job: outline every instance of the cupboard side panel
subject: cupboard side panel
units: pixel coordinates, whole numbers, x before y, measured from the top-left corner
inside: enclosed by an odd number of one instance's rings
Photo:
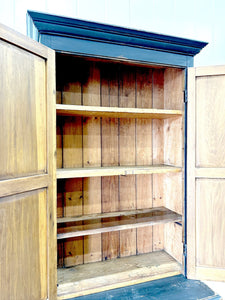
[[[152,165],[152,120],[144,119],[136,119],[136,165]],[[152,69],[146,68],[136,68],[136,107],[141,108],[152,108]],[[136,177],[137,201],[137,209],[148,208],[152,208],[152,175],[140,175]],[[137,228],[137,254],[148,253],[152,251],[152,226],[144,228]]]
[[[184,165],[183,159],[184,155],[184,140],[183,117],[164,120],[164,160],[165,164],[179,166],[183,167]],[[180,69],[171,69],[169,68],[165,70],[164,77],[164,107],[167,109],[178,109],[184,111],[183,95],[184,87],[184,71]],[[164,199],[166,207],[180,214],[183,214],[183,201],[184,197],[183,190],[183,172],[175,174],[166,174],[164,178]],[[183,251],[182,238],[182,227],[177,224],[166,224],[164,229],[165,237],[165,249],[169,254],[177,259],[182,264]]]

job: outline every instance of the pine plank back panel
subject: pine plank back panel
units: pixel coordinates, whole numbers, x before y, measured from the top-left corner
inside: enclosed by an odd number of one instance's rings
[[[66,167],[83,167],[87,168],[132,165],[156,165],[164,162],[164,148],[165,140],[164,120],[102,117],[58,116],[58,149],[62,156],[62,163],[58,158],[58,166],[65,165],[68,156],[69,162]],[[110,107],[151,108],[164,108],[165,92],[164,68],[133,66],[66,56],[58,56],[57,84],[58,88],[58,103]],[[59,217],[74,216],[85,214],[103,213],[161,206],[165,204],[164,195],[166,194],[164,189],[166,180],[171,181],[175,187],[176,181],[172,175],[156,174],[140,175],[91,177],[58,180]],[[58,266],[69,266],[81,264],[85,262],[104,260],[138,254],[147,253],[164,249],[164,225],[157,225],[143,228],[115,231],[80,238],[72,238],[59,241]],[[182,199],[180,193],[176,200],[170,189],[166,199],[172,194],[171,207],[180,210]],[[168,105],[168,109],[180,109],[180,97],[176,97],[173,104]],[[173,150],[174,142],[170,145],[169,159],[174,160],[174,152],[178,146],[182,148],[180,142]],[[173,141],[177,138],[181,141],[180,128],[173,134],[173,127],[171,133]],[[181,153],[175,162],[182,168]],[[64,196],[62,201],[60,193],[62,185],[64,190]],[[113,217],[111,221],[117,221],[119,217]],[[179,207],[173,204],[175,200],[179,203]],[[176,121],[171,117],[171,124]],[[69,242],[71,245],[66,253]],[[66,226],[58,223],[59,227]],[[175,89],[173,84],[170,89]],[[67,193],[69,198],[64,198]],[[177,229],[173,232],[176,236]],[[171,77],[169,71],[167,77]],[[181,87],[178,83],[177,89]],[[85,225],[88,221],[83,221]],[[180,232],[180,227],[178,231],[180,237]]]

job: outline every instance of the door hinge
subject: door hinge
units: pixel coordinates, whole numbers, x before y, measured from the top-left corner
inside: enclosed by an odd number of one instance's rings
[[[185,244],[183,244],[183,254],[186,258],[187,254],[187,245]]]
[[[185,90],[183,91],[184,99],[184,103],[187,103],[188,101],[188,99],[187,90]]]

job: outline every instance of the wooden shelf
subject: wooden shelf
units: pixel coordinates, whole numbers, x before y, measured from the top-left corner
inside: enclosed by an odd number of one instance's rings
[[[121,176],[140,174],[149,174],[175,172],[179,172],[183,169],[180,167],[171,166],[165,165],[152,165],[148,166],[124,166],[104,167],[100,167],[78,168],[65,168],[57,169],[57,179],[80,178],[88,177],[111,176],[116,176],[123,175]]]
[[[56,109],[57,115],[66,116],[72,116],[95,117],[99,117],[122,118],[134,118],[157,119],[162,119],[182,116],[183,112],[180,110],[175,110],[153,109],[130,108],[110,107],[86,106],[77,105],[73,105],[57,104]]]
[[[58,299],[66,299],[80,296],[115,288],[123,287],[129,285],[177,275],[181,273],[181,265],[174,259],[164,251],[158,251],[151,253],[120,258],[87,264],[80,265],[70,268],[61,268],[57,270],[58,288]]]
[[[164,207],[154,208],[148,209],[119,212],[102,214],[97,214],[86,216],[82,216],[71,218],[60,218],[57,223],[74,222],[79,222],[79,224],[74,226],[59,228],[58,229],[57,239],[64,239],[69,238],[96,234],[100,233],[116,231],[142,227],[165,223],[176,222],[182,221],[182,216]],[[86,221],[86,224],[80,225],[80,221]]]

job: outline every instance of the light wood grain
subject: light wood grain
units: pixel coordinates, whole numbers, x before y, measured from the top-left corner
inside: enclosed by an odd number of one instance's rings
[[[101,166],[101,129],[100,118],[94,117],[89,118],[83,118],[83,167],[97,167]],[[101,177],[93,177],[91,178],[84,178],[84,193],[83,212],[84,214],[93,213],[101,213]],[[98,66],[93,63],[88,66],[88,71],[86,75],[84,84],[83,85],[83,105],[91,105],[100,106],[100,71]],[[100,261],[102,257],[101,254],[101,234],[93,236],[87,237],[84,238],[84,263],[96,261]]]
[[[225,180],[225,168],[196,168],[195,171],[195,176],[198,178],[224,178]]]
[[[187,169],[187,204],[188,202],[187,209],[187,269],[187,276],[190,278],[195,278],[196,275],[195,272],[196,246],[195,245],[196,220],[195,191],[195,154],[196,156],[195,149],[195,118],[196,112],[195,107],[196,109],[195,102],[196,101],[195,94],[195,68],[189,68],[188,73],[188,93],[189,97],[188,112],[188,129],[187,142],[188,146],[187,151],[187,162],[188,160]]]
[[[47,135],[46,128],[46,91],[45,83],[46,79],[45,74],[46,69],[45,60],[35,55],[33,55],[16,47],[1,41],[0,44],[1,45],[0,60],[4,62],[1,67],[2,72],[1,83],[4,88],[1,89],[1,99],[5,100],[0,102],[0,108],[1,112],[0,123],[1,128],[4,128],[0,136],[0,150],[1,154],[0,163],[1,164],[0,175],[0,180],[38,174],[45,173],[47,160],[46,153],[46,139]],[[18,113],[21,109],[23,106],[23,117],[18,118]],[[10,111],[10,118],[7,117]],[[37,146],[42,144],[42,148]],[[23,85],[20,84],[23,79]],[[33,105],[30,104],[33,100]]]
[[[223,65],[220,65],[216,66],[207,66],[199,67],[195,68],[195,73],[197,77],[204,76],[213,76],[224,75],[225,73],[225,66]]]
[[[182,172],[175,174],[165,174],[164,179],[164,205],[168,208],[180,214],[183,214],[183,201],[184,197],[183,184],[184,150],[184,121],[183,117],[178,119],[168,119],[164,120],[164,163],[169,164],[174,164],[182,168]],[[164,109],[177,109],[184,110],[183,94],[184,86],[184,70],[173,68],[166,68],[164,75]],[[182,226],[170,224],[165,226],[164,231],[164,248],[169,254],[177,259],[182,264],[183,253],[182,234]]]
[[[197,252],[196,255],[196,266],[208,267],[225,269],[225,253],[224,249],[225,241],[225,221],[224,217],[225,205],[224,197],[225,191],[225,179],[198,179],[196,182],[196,245]]]
[[[114,218],[118,217],[135,215],[149,213],[156,211],[163,211],[166,209],[163,207],[156,207],[154,208],[150,208],[140,209],[130,210],[116,211],[116,210],[112,212],[106,212],[94,214],[90,214],[78,216],[68,217],[62,217],[57,219],[57,223],[59,224],[61,223],[76,222],[88,220],[93,220],[109,218]]]
[[[167,223],[174,222],[182,220],[181,215],[175,213],[165,208],[161,208],[161,209],[143,213],[139,213],[134,215],[123,216],[118,220],[114,220],[107,218],[102,218],[102,220],[98,219],[92,219],[92,222],[89,222],[85,225],[76,225],[68,227],[58,229],[57,239],[62,239],[79,236],[96,234],[104,232],[108,232],[120,230],[125,230],[126,234],[128,231],[128,229],[132,229],[134,228],[150,226],[163,223]]]
[[[224,268],[219,268],[201,267],[196,267],[196,277],[199,279],[203,280],[207,280],[211,281],[212,277],[214,281],[225,282],[225,272]]]
[[[46,71],[46,98],[47,104],[46,108],[47,112],[47,118],[46,122],[47,126],[47,145],[46,149],[47,153],[47,166],[46,170],[49,175],[49,184],[47,194],[47,232],[48,240],[47,238],[48,255],[47,259],[48,293],[49,298],[54,298],[56,294],[57,290],[56,282],[57,280],[57,275],[55,271],[57,266],[57,246],[56,233],[57,229],[56,216],[56,205],[57,207],[56,198],[56,134],[56,116],[55,112],[56,94],[55,88],[56,84],[55,73],[55,52],[48,48],[48,55],[45,61]],[[43,147],[43,145],[39,143],[39,147]],[[39,112],[43,114],[43,111]]]
[[[187,212],[188,224],[188,232],[187,236],[188,248],[188,274],[189,278],[194,278],[212,280],[223,280],[225,265],[224,246],[225,224],[223,214],[225,209],[224,204],[224,200],[225,184],[223,171],[224,167],[224,157],[223,155],[225,131],[224,116],[224,100],[225,86],[223,80],[225,74],[222,73],[223,68],[219,67],[209,68],[189,69],[189,92],[188,135],[188,179],[187,184],[188,208]]]
[[[45,59],[47,57],[48,57],[49,52],[49,48],[45,46],[22,34],[6,26],[1,23],[0,26],[0,33],[1,39],[5,41],[6,42],[19,47],[19,48],[24,49],[21,51],[24,51],[32,53],[37,55]]]
[[[68,101],[67,105],[57,105],[57,117],[70,124],[82,118],[82,134],[79,130],[80,125],[76,124],[69,135],[82,136],[82,167],[77,166],[57,169],[57,179],[82,180],[83,204],[82,212],[78,217],[76,203],[81,203],[78,198],[73,205],[74,215],[58,219],[58,239],[67,241],[84,236],[84,262],[91,262],[103,260],[113,260],[116,256],[124,257],[136,254],[160,250],[166,246],[168,251],[181,262],[182,251],[182,227],[172,224],[176,221],[182,222],[182,216],[173,212],[164,219],[155,212],[167,201],[169,207],[182,213],[180,190],[182,191],[182,133],[183,112],[181,102],[183,71],[177,70],[154,69],[143,67],[119,65],[112,63],[95,62],[75,59],[83,71],[81,87],[82,103],[76,102],[77,92],[69,81],[64,85]],[[91,290],[105,289],[104,285]],[[71,156],[71,161],[76,157],[80,154]],[[85,288],[80,294],[88,293]],[[86,286],[93,283],[85,281]],[[70,195],[68,186],[65,191]],[[166,225],[166,234],[164,238],[164,229]],[[82,190],[76,189],[78,193]],[[65,298],[66,293],[64,285]]]
[[[159,164],[164,164],[164,147],[162,147],[164,140],[164,120],[153,120],[152,135],[153,135],[152,140],[153,145],[152,152],[153,166]],[[159,109],[164,109],[164,70],[153,70],[153,107]],[[164,206],[164,176],[156,173],[158,175],[153,174],[153,207]],[[163,250],[164,246],[164,226],[158,225],[153,227],[153,251]]]
[[[152,120],[146,119],[136,119],[136,165],[152,165]],[[139,108],[152,108],[152,69],[146,68],[141,69],[137,67],[136,74],[136,106]],[[136,185],[137,209],[148,208],[152,207],[152,175],[137,175],[136,178]],[[146,227],[137,229],[137,254],[148,253],[152,251],[152,227]]]
[[[221,75],[219,76],[208,76],[196,77],[196,167],[210,167],[218,168],[225,167],[225,157],[224,153],[225,135],[225,120],[224,116],[225,106],[225,102],[221,100],[225,98],[225,75]]]
[[[110,107],[83,106],[75,105],[69,105],[57,104],[56,107],[57,111],[57,115],[68,116],[84,116],[89,117],[91,116],[117,118],[126,118],[157,119],[176,118],[182,116],[182,110],[147,109],[142,108]]]
[[[76,168],[58,169],[57,172],[57,178],[60,179],[72,178],[89,177],[110,176],[121,175],[123,176],[139,174],[160,174],[170,172],[181,172],[181,168],[179,167],[164,165],[155,165],[151,166],[128,166],[106,167],[98,167],[80,168]]]
[[[12,299],[25,298],[29,299],[31,295],[35,299],[47,298],[48,289],[47,284],[47,224],[46,203],[47,199],[46,194],[46,190],[35,190],[37,191],[1,198],[0,205],[0,213],[1,219],[0,232],[1,236],[0,249],[1,253],[0,258],[0,272],[1,278],[0,285],[1,295],[2,299]],[[23,262],[23,268],[20,267]]]
[[[116,288],[143,282],[176,275],[180,273],[180,265],[169,256],[164,251],[136,256],[126,257],[98,263],[89,264],[70,269],[70,271],[63,269],[58,269],[58,282],[59,286],[58,291],[58,299],[65,299],[69,297],[74,297]]]
[[[135,160],[135,120],[129,118],[127,119],[120,119],[119,128],[119,165],[135,165],[136,161]],[[135,74],[133,68],[124,66],[120,71],[119,92],[119,107],[134,108],[135,106]],[[136,179],[134,175],[128,177],[120,176],[119,181],[119,210],[136,209],[136,196],[135,189]],[[136,229],[129,229],[131,230],[120,231],[120,257],[123,257],[136,254]],[[129,194],[129,201],[126,200]]]
[[[182,221],[180,225],[176,223],[170,223],[165,225],[164,238],[164,250],[174,258],[178,262],[182,265],[183,255],[183,232]]]
[[[23,192],[24,191],[35,190],[40,188],[47,187],[49,183],[49,176],[46,174],[42,175],[37,175],[29,176],[13,179],[4,180],[0,181],[0,197],[8,196],[11,195]]]
[[[55,57],[53,51],[1,25],[0,29],[1,47],[0,55],[1,65],[1,89],[0,94],[1,98],[0,105],[1,110],[0,125],[2,129],[0,134],[1,168],[0,174],[1,182],[1,199],[0,204],[1,216],[1,268],[0,273],[1,281],[0,285],[1,297],[5,299],[34,298],[32,299],[56,298],[56,205],[55,176],[55,134],[56,130],[55,121]]]
[[[102,166],[118,166],[119,160],[119,151],[118,147],[119,141],[118,135],[119,125],[119,120],[112,118],[102,118],[102,132],[101,136],[102,150]],[[119,102],[119,96],[118,92],[119,86],[118,70],[117,66],[108,64],[103,68],[101,70],[101,105],[106,106],[113,107],[118,106]],[[111,212],[118,211],[119,207],[119,176],[105,176],[101,178],[102,188],[102,212],[107,214]],[[119,232],[111,232],[102,234],[102,259],[105,260],[115,258],[119,256]]]
[[[71,117],[64,119],[60,118],[63,144],[62,147],[62,160],[63,168],[82,167],[83,163],[83,155],[82,144],[83,140],[82,133],[82,117],[72,118]],[[62,102],[64,105],[69,104],[82,104],[81,82],[77,79],[76,72],[72,71],[77,67],[74,60],[70,60],[66,57],[64,61],[59,64],[59,68],[63,68],[63,71],[65,78],[62,78]],[[72,178],[65,181],[63,197],[63,212],[65,217],[73,216],[82,214],[83,208],[83,184],[82,179],[74,179]],[[83,263],[83,238],[81,237],[76,239],[72,239],[64,242],[63,247],[63,262],[65,267],[77,265]]]

